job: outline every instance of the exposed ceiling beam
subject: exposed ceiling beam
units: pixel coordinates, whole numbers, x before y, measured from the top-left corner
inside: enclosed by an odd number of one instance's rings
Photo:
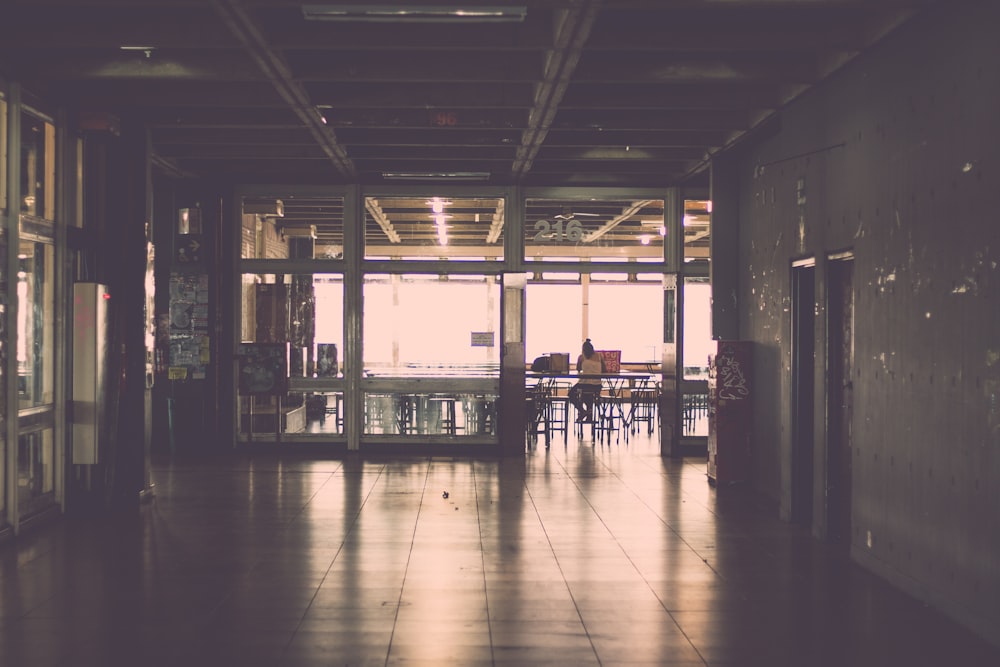
[[[302,121],[339,172],[350,178],[356,177],[356,169],[337,139],[333,130],[327,126],[325,120],[303,87],[293,79],[289,68],[282,57],[271,48],[254,22],[247,14],[238,0],[211,0],[222,21],[240,41],[282,98]]]
[[[396,244],[402,242],[392,223],[388,218],[382,209],[377,199],[368,196],[365,200],[365,205],[367,210],[383,231],[390,242]]]
[[[601,5],[601,0],[578,0],[571,8],[557,13],[559,17],[555,29],[554,46],[547,55],[542,79],[535,92],[534,103],[528,117],[528,127],[523,131],[512,169],[513,178],[518,181],[530,170],[534,160],[544,141],[568,86]]]
[[[621,214],[614,217],[607,222],[601,227],[585,236],[583,240],[588,243],[596,240],[608,233],[622,222],[632,217],[638,211],[644,207],[655,202],[652,200],[641,200],[634,203],[623,210]]]
[[[504,200],[500,199],[494,212],[491,223],[490,229],[486,238],[486,244],[494,244],[496,243],[503,228],[504,222]]]

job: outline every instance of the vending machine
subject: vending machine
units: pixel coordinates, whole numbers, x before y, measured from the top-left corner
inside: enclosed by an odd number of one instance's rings
[[[709,357],[708,402],[708,457],[707,466],[709,482],[717,485],[727,485],[748,480],[752,451],[752,343],[748,341],[718,341],[716,353]]]

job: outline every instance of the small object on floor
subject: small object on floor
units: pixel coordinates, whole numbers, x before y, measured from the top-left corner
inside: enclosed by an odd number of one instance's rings
[[[445,500],[446,499],[449,497],[449,493],[446,491],[445,490],[442,494],[442,496]]]

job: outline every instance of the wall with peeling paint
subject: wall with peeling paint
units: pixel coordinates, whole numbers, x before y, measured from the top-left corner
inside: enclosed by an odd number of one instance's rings
[[[857,561],[937,606],[1000,645],[1000,77],[996,71],[1000,58],[1000,2],[946,3],[895,32],[878,47],[787,108],[776,122],[732,156],[739,176],[740,336],[759,343],[753,375],[764,393],[756,414],[754,484],[788,514],[790,499],[791,420],[790,271],[795,258],[817,257],[817,356],[826,355],[826,256],[845,249],[854,252],[854,346],[851,478],[851,554]],[[817,361],[814,532],[825,535],[825,358]]]

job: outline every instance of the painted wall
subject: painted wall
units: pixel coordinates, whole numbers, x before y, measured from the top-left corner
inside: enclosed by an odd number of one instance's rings
[[[852,557],[1000,644],[1000,72],[1000,2],[985,1],[945,3],[896,30],[873,50],[788,107],[772,127],[731,156],[739,182],[739,334],[758,343],[755,364],[756,387],[768,390],[756,413],[754,484],[788,515],[791,501],[790,274],[793,259],[817,257],[817,354],[825,355],[825,257],[838,251],[853,250],[855,308],[851,485]],[[821,359],[817,371],[816,488],[813,530],[825,535],[824,367]]]

